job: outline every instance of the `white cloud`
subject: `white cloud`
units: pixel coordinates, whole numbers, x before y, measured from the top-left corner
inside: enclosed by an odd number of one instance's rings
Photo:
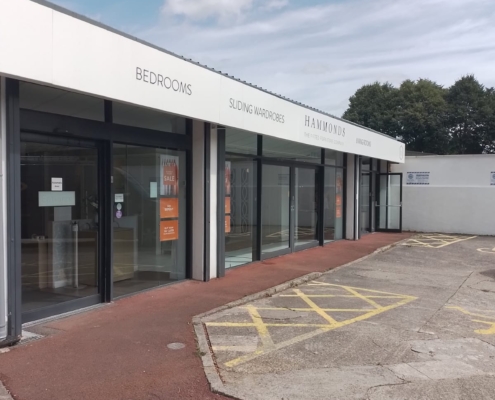
[[[264,3],[261,7],[266,10],[278,10],[284,8],[289,5],[289,0],[272,0],[264,2]]]
[[[161,24],[141,32],[134,32],[137,36],[173,51],[267,89],[339,116],[346,109],[349,97],[362,85],[377,80],[398,84],[405,79],[429,78],[447,87],[463,74],[473,73],[486,86],[495,86],[493,67],[495,59],[495,3],[491,0],[350,0],[312,5],[309,1],[297,7],[292,3],[279,10],[266,11],[267,1],[224,1],[227,5],[224,11],[214,10],[223,0],[188,1],[170,0],[166,4],[188,4],[190,8],[177,8],[176,14],[198,19],[202,15],[213,17],[237,16],[242,15],[242,19],[230,18],[220,24],[196,23],[182,19]]]
[[[164,16],[174,15],[183,16],[195,20],[200,20],[212,17],[218,17],[223,20],[232,17],[238,17],[245,11],[251,8],[254,0],[166,0],[161,10]]]

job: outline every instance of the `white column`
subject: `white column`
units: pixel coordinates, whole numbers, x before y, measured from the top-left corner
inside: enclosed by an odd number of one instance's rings
[[[217,278],[217,264],[217,195],[218,159],[218,138],[216,125],[212,125],[210,137],[211,138],[210,145],[210,252],[210,278]]]
[[[347,181],[346,194],[346,227],[345,238],[349,240],[354,240],[358,239],[355,236],[357,219],[356,200],[356,195],[358,195],[358,191],[355,190],[355,186],[357,183],[355,179],[356,172],[355,167],[355,160],[356,156],[352,154],[347,154],[346,177]]]
[[[204,122],[194,120],[192,132],[192,181],[192,223],[191,225],[193,230],[192,235],[192,279],[199,280],[204,280],[204,222],[205,218],[204,207],[204,192],[205,184],[204,180],[205,168],[205,149],[204,126]]]
[[[6,201],[6,107],[5,84],[5,78],[0,77],[0,340],[5,339],[7,334],[7,250],[7,231],[6,222],[7,218]]]

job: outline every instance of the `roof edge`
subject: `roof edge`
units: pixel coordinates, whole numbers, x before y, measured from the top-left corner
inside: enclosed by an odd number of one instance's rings
[[[344,119],[318,109],[299,102],[278,94],[272,92],[259,86],[249,83],[226,73],[219,71],[193,60],[177,54],[139,38],[131,35],[85,16],[58,5],[45,0],[30,0],[30,1],[49,8],[85,22],[118,35],[134,41],[159,51],[177,58],[213,72],[225,77],[283,100],[312,111],[350,124],[374,133],[403,143],[403,141],[386,134]]]

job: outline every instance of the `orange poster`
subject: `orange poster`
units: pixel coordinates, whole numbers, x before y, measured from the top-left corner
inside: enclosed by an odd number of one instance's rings
[[[161,219],[168,218],[178,218],[179,215],[178,210],[178,198],[160,198],[160,217]]]
[[[337,194],[336,197],[336,218],[341,218],[342,216],[342,196],[339,194]]]
[[[230,233],[230,229],[231,219],[230,215],[226,215],[225,218],[225,233]]]
[[[225,164],[225,193],[226,195],[230,195],[231,193],[231,163],[230,161],[226,161]]]
[[[178,238],[178,220],[167,220],[165,221],[161,221],[160,224],[160,240],[161,242],[166,241],[177,240]]]
[[[179,176],[178,163],[178,157],[165,155],[161,155],[161,177],[160,196],[177,196],[178,192],[178,180]]]
[[[231,210],[231,198],[229,197],[225,197],[225,214],[230,214]]]

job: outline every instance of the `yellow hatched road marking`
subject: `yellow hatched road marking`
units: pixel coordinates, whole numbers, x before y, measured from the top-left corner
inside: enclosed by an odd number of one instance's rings
[[[318,298],[318,297],[325,298],[331,298],[336,297],[341,298],[354,298],[357,296],[353,295],[327,295],[311,294],[307,294],[307,296],[311,298],[315,297]],[[368,298],[403,298],[404,296],[397,295],[383,296],[374,295],[366,296]],[[281,295],[278,297],[301,297],[298,295]]]
[[[420,247],[433,248],[437,249],[456,243],[463,241],[469,240],[474,238],[477,236],[469,236],[471,237],[463,236],[455,236],[440,234],[422,234],[410,239],[403,244],[414,247]]]
[[[378,309],[382,307],[377,303],[369,298],[364,296],[352,288],[345,286],[342,287],[345,289],[356,296],[357,297],[367,302],[371,305]]]
[[[299,289],[294,289],[294,292],[305,302],[317,313],[323,318],[331,324],[335,324],[337,321],[330,316],[325,312],[316,304],[305,294]]]
[[[457,310],[467,315],[483,318],[489,319],[493,319],[495,322],[495,316],[488,316],[480,314],[470,312],[461,307],[457,306],[446,306],[447,309],[450,309]]]
[[[477,251],[485,253],[495,254],[495,248],[491,249],[487,248],[481,248],[477,249]]]
[[[484,335],[495,335],[495,322],[490,322],[478,320],[473,320],[471,321],[489,325],[491,327],[487,329],[481,329],[475,330],[475,334],[476,333]]]
[[[476,238],[476,236],[473,236],[465,238],[455,240],[444,244],[437,247],[437,248],[441,248],[451,244],[457,243],[463,241],[469,240],[475,238]]]
[[[300,289],[294,289],[295,295],[282,295],[282,297],[300,297],[310,308],[266,307],[256,307],[252,305],[242,306],[250,315],[252,322],[208,322],[204,325],[210,327],[255,328],[261,340],[261,344],[255,351],[224,363],[228,367],[233,367],[261,356],[311,338],[326,332],[358,322],[406,304],[416,299],[416,297],[347,286],[331,284],[316,281],[311,285],[346,291],[351,295],[318,295],[306,294]],[[328,322],[324,324],[286,323],[265,323],[258,310],[288,310],[310,312],[315,312]],[[312,297],[354,297],[364,301],[375,308],[373,309],[366,308],[360,309],[354,309],[322,308],[312,301]],[[273,343],[268,327],[290,327],[317,328],[314,330],[279,343]],[[343,321],[337,321],[326,312],[358,312],[363,314]],[[401,300],[384,308],[369,298],[390,298]],[[213,351],[238,351],[245,352],[246,349],[236,346],[214,346]]]
[[[403,300],[397,303],[378,309],[373,310],[362,315],[351,319],[335,323],[319,329],[276,344],[272,347],[268,349],[263,348],[259,348],[256,352],[239,357],[225,363],[226,367],[234,367],[245,362],[255,359],[261,356],[300,342],[332,330],[349,325],[353,323],[367,319],[382,313],[406,304],[416,299],[416,297],[410,296],[404,296]],[[296,325],[288,325],[292,327]],[[208,323],[209,326],[212,323]]]
[[[266,326],[256,307],[250,305],[246,307],[253,321],[253,325],[257,330],[261,340],[264,347],[269,348],[273,346],[274,344]]]
[[[387,298],[385,297],[395,297],[400,298],[411,297],[411,296],[399,294],[397,293],[387,292],[370,289],[360,288],[348,286],[345,286],[346,287],[364,292],[377,293],[382,295],[380,296],[366,296],[368,297],[372,297],[376,298],[381,297]],[[324,282],[320,282],[319,285],[329,286],[337,288],[342,288],[343,290],[344,286],[343,285],[332,284]],[[354,296],[350,296],[346,295],[345,297],[356,297]],[[382,296],[385,295],[387,296]]]
[[[265,327],[316,327],[321,328],[328,327],[330,324],[308,324],[302,323],[298,324],[290,323],[265,323]],[[215,327],[255,327],[254,323],[242,323],[220,322],[207,322],[205,325]]]
[[[257,307],[258,310],[273,310],[284,311],[282,310],[295,311],[308,312],[315,311],[314,309],[310,308],[306,308],[272,307]],[[372,310],[373,309],[349,309],[329,308],[322,308],[320,309],[326,312],[364,312]],[[245,308],[241,306],[240,308]]]
[[[495,335],[495,316],[489,316],[481,314],[475,313],[470,312],[461,307],[455,306],[448,306],[445,308],[459,311],[464,314],[475,317],[482,318],[485,320],[472,319],[473,323],[474,322],[485,324],[491,327],[487,329],[478,329],[473,332],[484,335]]]

